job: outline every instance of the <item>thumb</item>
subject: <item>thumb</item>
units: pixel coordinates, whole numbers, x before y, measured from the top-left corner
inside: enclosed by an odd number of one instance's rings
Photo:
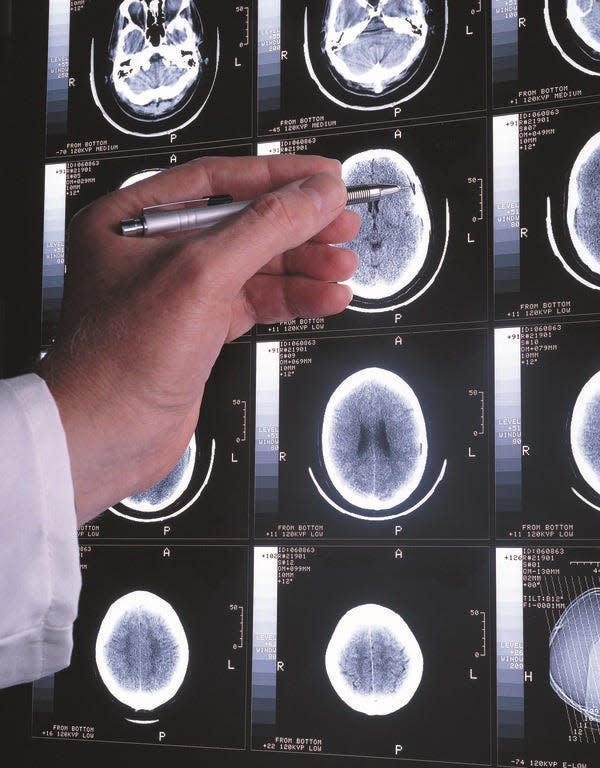
[[[260,196],[241,212],[201,235],[203,253],[210,253],[213,260],[211,272],[219,285],[236,292],[257,272],[274,257],[308,241],[337,217],[343,209],[347,200],[346,188],[340,177],[322,173],[289,184]]]

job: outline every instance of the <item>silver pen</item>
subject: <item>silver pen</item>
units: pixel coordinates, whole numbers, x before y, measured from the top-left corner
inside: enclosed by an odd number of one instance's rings
[[[212,226],[242,210],[254,201],[249,200],[236,202],[229,195],[206,196],[197,200],[175,202],[143,208],[140,217],[125,219],[120,222],[120,233],[125,236],[147,236],[187,231]],[[401,187],[396,185],[379,184],[347,187],[348,200],[346,204],[371,203],[399,191]]]

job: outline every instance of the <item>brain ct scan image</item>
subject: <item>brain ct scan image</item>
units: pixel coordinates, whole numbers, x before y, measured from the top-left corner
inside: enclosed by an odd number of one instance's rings
[[[203,494],[213,474],[216,451],[216,440],[199,436],[198,431],[192,435],[191,440],[177,463],[166,476],[150,487],[122,500],[108,510],[115,515],[139,523],[153,523],[171,519],[180,515],[190,508]]]
[[[324,18],[322,47],[334,75],[342,85],[352,91],[363,93],[381,94],[407,77],[422,57],[426,42],[428,25],[425,16],[426,3],[415,0],[328,0]]]
[[[599,211],[600,197],[599,190],[600,168],[600,131],[577,141],[575,147],[577,151],[574,162],[568,157],[565,171],[559,175],[553,192],[546,197],[546,232],[551,249],[564,270],[581,285],[596,292],[600,289],[600,216]],[[594,118],[590,115],[592,125]]]
[[[596,0],[566,0],[566,17],[576,35],[580,38],[583,43],[596,52],[600,54],[600,3]]]
[[[336,157],[342,164],[342,177],[347,185],[388,184],[399,187],[398,191],[371,203],[353,206],[360,215],[360,226],[356,236],[347,244],[358,256],[357,269],[348,282],[354,293],[346,311],[307,326],[319,330],[344,330],[458,322],[463,319],[483,319],[487,313],[487,281],[486,224],[488,217],[481,205],[481,191],[488,183],[485,156],[485,123],[477,118],[441,123],[403,125],[400,139],[395,128],[333,133],[316,137],[310,149],[316,154]],[[274,326],[259,326],[259,334],[303,330],[298,322],[291,321]],[[466,168],[474,169],[466,183],[464,174]],[[279,149],[287,152],[286,143],[282,142]],[[273,145],[265,141],[263,152]]]
[[[176,501],[188,487],[192,477],[196,454],[196,440],[194,434],[191,440],[178,462],[166,476],[149,488],[122,501],[123,505],[140,512],[156,512],[164,509]]]
[[[595,723],[600,723],[600,588],[593,588],[581,594],[570,603],[557,622],[550,635],[550,684],[558,696],[567,704]]]
[[[438,67],[446,42],[448,22],[447,3],[442,0],[329,0],[322,4],[308,5],[305,17],[305,61],[309,75],[329,100],[343,107],[360,110],[382,109],[412,98],[426,86]]]
[[[116,600],[109,608],[101,624],[96,641],[96,663],[100,677],[112,695],[122,703],[136,711],[152,711],[174,697],[182,683],[188,667],[189,651],[186,634],[179,618],[170,604],[153,593],[142,591],[134,591]]]
[[[570,174],[568,190],[567,217],[568,230],[578,256],[588,269],[596,275],[600,274],[600,133],[596,133],[585,145],[578,155]]]
[[[405,291],[420,273],[427,258],[431,234],[431,220],[427,202],[420,180],[409,162],[399,153],[386,149],[376,149],[358,153],[345,160],[342,166],[342,175],[346,185],[357,185],[378,183],[398,185],[402,189],[397,193],[370,204],[362,214],[359,233],[349,246],[357,252],[359,259],[357,271],[348,283],[357,298],[364,299],[373,307],[377,305],[387,310],[401,292]]]
[[[111,14],[107,9],[100,9],[90,46],[90,77],[91,95],[105,121],[120,132],[132,136],[151,138],[163,136],[188,126],[203,112],[214,88],[219,68],[221,32],[210,20],[206,25],[201,16],[197,0],[123,0]]]
[[[184,104],[203,75],[203,63],[200,50],[203,39],[202,23],[193,0],[125,0],[117,9],[109,45],[108,55],[112,66],[110,85],[116,101],[126,113],[136,118],[151,120],[169,117]]]
[[[398,710],[409,702],[419,686],[423,671],[423,655],[414,634],[400,615],[389,609],[377,604],[364,604],[349,610],[338,622],[327,648],[325,658],[326,670],[331,684],[338,695],[353,710],[372,716],[387,715]]]
[[[358,507],[370,510],[387,510],[405,501],[419,485],[427,463],[427,437],[425,419],[416,394],[402,378],[390,371],[379,368],[368,368],[357,372],[345,379],[331,395],[324,414],[322,432],[322,449],[325,468],[333,485],[345,500]]]
[[[596,493],[600,493],[600,371],[588,380],[577,397],[573,410],[570,429],[570,438],[572,454],[578,469],[584,479]]]
[[[549,39],[564,61],[577,70],[586,74],[596,76],[600,75],[600,5],[597,0],[545,0],[544,19]]]

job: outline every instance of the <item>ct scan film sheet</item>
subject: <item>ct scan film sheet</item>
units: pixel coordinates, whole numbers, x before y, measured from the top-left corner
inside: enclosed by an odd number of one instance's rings
[[[115,502],[78,531],[83,585],[71,667],[34,684],[31,733],[38,763],[82,761],[69,740],[94,757],[125,748],[178,767],[202,759],[217,768],[425,766],[511,768],[600,768],[600,2],[593,0],[228,0],[49,0],[46,144],[44,162],[41,347],[49,350],[57,337],[69,251],[69,224],[77,212],[107,193],[191,160],[215,156],[327,156],[338,160],[345,185],[394,184],[396,194],[355,207],[361,228],[348,246],[358,255],[350,305],[336,316],[266,320],[224,347],[210,372],[193,436],[175,465],[157,484]]]
[[[495,311],[497,319],[561,317],[571,315],[597,314],[600,288],[600,266],[597,181],[600,158],[599,108],[597,104],[580,106],[556,106],[520,113],[509,113],[493,118],[493,152],[494,198],[493,231]]]
[[[311,0],[288,2],[284,0],[258,0],[258,135],[262,136],[311,131],[319,129],[388,122],[416,115],[435,115],[481,110],[485,104],[485,13],[478,2],[452,3],[448,1],[383,3]]]
[[[485,547],[430,548],[408,547],[351,548],[312,545],[292,547],[256,546],[254,557],[254,629],[252,655],[252,747],[265,751],[374,756],[393,758],[441,760],[469,764],[489,761],[489,651],[485,617],[489,615],[488,551]],[[310,611],[304,616],[297,606],[310,604]],[[426,738],[432,728],[440,738]]]
[[[600,736],[600,690],[598,678],[598,631],[600,590],[599,569],[600,548],[596,547],[559,546],[538,548],[500,547],[496,552],[497,642],[498,765],[508,766],[522,760],[527,764],[545,760],[595,764]]]
[[[256,366],[255,489],[255,535],[273,538],[313,537],[358,538],[479,538],[488,536],[487,340],[485,332],[464,330],[337,338],[258,341]]]
[[[575,0],[491,0],[493,97],[494,107],[523,107],[581,99],[597,98],[600,93],[600,41],[597,3]]]
[[[511,327],[496,330],[495,434],[496,520],[497,536],[528,540],[597,538],[600,505],[599,464],[600,456],[596,437],[599,401],[600,359],[598,352],[599,325],[595,322]]]
[[[489,184],[486,147],[486,121],[479,118],[364,131],[339,133],[311,138],[302,137],[258,144],[258,154],[296,154],[313,153],[336,157],[342,164],[342,176],[348,185],[379,183],[398,184],[400,192],[369,207],[353,206],[361,215],[361,226],[358,236],[348,244],[358,254],[359,266],[350,284],[354,298],[345,313],[329,318],[313,318],[304,326],[296,320],[258,329],[260,333],[277,333],[297,331],[397,327],[411,325],[483,321],[487,316],[487,204],[485,191]]]
[[[79,534],[82,539],[211,539],[244,539],[248,538],[250,463],[250,382],[251,350],[250,343],[242,342],[225,346],[214,366],[205,388],[198,424],[183,454],[169,473],[152,486],[115,504],[98,517],[81,527]]]
[[[157,147],[178,147],[187,144],[235,139],[251,136],[252,90],[250,5],[227,2],[199,4],[196,0],[116,1],[107,2],[50,0],[47,108],[47,156],[70,157],[85,154],[99,154]]]
[[[103,195],[150,177],[156,173],[206,155],[246,155],[252,152],[249,144],[226,147],[216,147],[188,150],[172,149],[168,151],[115,157],[98,156],[47,162],[44,171],[43,256],[42,277],[42,344],[46,346],[54,342],[60,315],[68,253],[67,231],[70,221],[77,212]]]
[[[168,744],[243,749],[245,740],[246,661],[243,637],[246,606],[246,551],[244,547],[158,546],[83,546],[81,550],[83,589],[74,640],[75,648],[70,668],[35,684],[33,694],[33,735],[42,738]]]

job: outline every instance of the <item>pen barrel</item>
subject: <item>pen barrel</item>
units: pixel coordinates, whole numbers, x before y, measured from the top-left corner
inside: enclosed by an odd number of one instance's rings
[[[180,232],[208,227],[212,226],[248,207],[249,200],[225,204],[212,206],[204,206],[200,208],[187,208],[170,211],[149,211],[143,215],[144,235],[151,235]]]

